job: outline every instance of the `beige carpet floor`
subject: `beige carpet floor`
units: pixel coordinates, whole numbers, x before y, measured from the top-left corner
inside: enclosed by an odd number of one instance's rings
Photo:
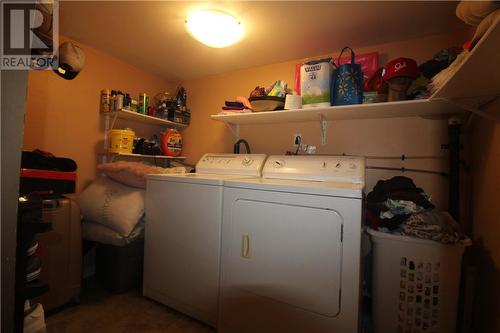
[[[216,333],[213,329],[169,308],[142,296],[140,290],[134,290],[123,294],[113,295],[94,284],[83,288],[80,305],[71,306],[46,318],[47,329],[48,333],[85,333],[89,332],[96,333],[138,333],[142,332],[167,333]]]

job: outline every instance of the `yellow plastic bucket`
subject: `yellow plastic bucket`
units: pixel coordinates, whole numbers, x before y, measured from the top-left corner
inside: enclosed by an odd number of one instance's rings
[[[132,153],[133,143],[134,138],[135,134],[132,130],[128,129],[114,129],[109,131],[109,147],[108,151],[114,153]]]

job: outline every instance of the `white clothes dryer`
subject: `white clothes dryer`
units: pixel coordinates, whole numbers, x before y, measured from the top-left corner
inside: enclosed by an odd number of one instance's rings
[[[144,272],[143,294],[188,315],[215,327],[217,323],[218,311],[222,210],[223,181],[230,179],[260,176],[266,156],[262,154],[205,154],[196,165],[196,173],[185,174],[147,175],[146,200],[145,204],[146,218]]]
[[[271,333],[282,332],[305,333],[354,333],[359,331],[360,291],[362,194],[365,180],[365,162],[363,158],[339,156],[269,156],[264,167],[262,179],[230,180],[224,182],[224,202],[222,242],[221,289],[219,317],[219,331],[223,333]]]

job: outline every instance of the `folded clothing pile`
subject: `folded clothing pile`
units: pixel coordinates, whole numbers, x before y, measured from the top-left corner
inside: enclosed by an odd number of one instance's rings
[[[378,181],[373,190],[367,196],[367,210],[366,215],[368,223],[372,229],[384,229],[393,230],[399,227],[411,214],[422,211],[425,209],[431,209],[435,207],[429,200],[429,196],[420,188],[416,187],[412,179],[402,176],[398,176],[387,180],[382,180]]]
[[[430,201],[429,195],[415,185],[412,179],[402,176],[398,176],[387,180],[379,180],[373,190],[367,195],[366,206],[366,215],[367,224],[373,229],[389,233],[408,236],[437,241],[446,244],[453,244],[470,245],[470,239],[461,232],[458,224],[448,213],[438,211]]]
[[[418,238],[437,241],[446,244],[459,244],[464,246],[468,246],[472,243],[470,239],[462,233],[458,224],[451,216],[449,213],[435,210],[430,210],[411,215],[400,227],[400,229],[396,231],[403,235],[416,237]]]
[[[222,111],[218,113],[220,114],[218,115],[224,115],[236,113],[248,113],[252,112],[252,107],[248,99],[248,98],[241,96],[237,96],[235,100],[231,100],[225,101],[225,105],[222,107]]]
[[[76,162],[70,158],[56,157],[52,153],[36,149],[34,151],[22,151],[20,178],[20,195],[26,195],[35,192],[41,194],[61,194],[75,193],[77,173],[76,175],[77,166]]]
[[[54,156],[52,153],[44,151],[37,149],[31,151],[23,151],[22,154],[21,164],[21,168],[34,169],[38,169],[56,171],[69,172],[73,172],[77,170],[77,165],[75,161],[69,158],[63,158]]]

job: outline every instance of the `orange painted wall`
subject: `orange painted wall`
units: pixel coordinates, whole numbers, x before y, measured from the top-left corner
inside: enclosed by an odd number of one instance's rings
[[[83,44],[77,43],[83,50],[86,56],[86,61],[84,69],[74,80],[68,81],[61,78],[51,71],[30,71],[29,76],[24,135],[24,150],[30,150],[38,148],[52,153],[57,156],[72,158],[78,163],[78,190],[81,190],[83,185],[95,177],[95,168],[98,158],[97,153],[103,151],[104,126],[104,118],[99,115],[99,98],[101,89],[106,88],[118,89],[130,93],[137,98],[139,92],[145,92],[151,96],[162,91],[174,91],[176,86],[154,75],[143,71],[109,55]],[[159,132],[160,128],[143,126],[124,121],[118,121],[116,125],[120,128],[129,127],[135,130],[137,134],[146,135],[152,132]]]
[[[475,331],[487,333],[500,332],[500,205],[500,124],[484,119],[476,117],[469,131],[469,138],[468,142],[471,153],[471,165],[472,171],[471,178],[471,210],[474,238],[476,244],[474,254],[475,259],[473,263],[478,269],[478,274],[476,302],[480,306],[476,308],[474,320]],[[488,108],[488,112],[500,119],[500,102],[497,102]]]
[[[330,121],[328,129],[328,145],[321,146],[319,122],[240,126],[240,137],[249,141],[253,152],[272,154],[283,154],[288,150],[293,150],[292,141],[293,133],[301,133],[306,144],[317,145],[318,153],[327,154],[385,155],[392,155],[446,156],[446,152],[441,150],[440,145],[447,142],[447,124],[445,120],[438,121],[416,118],[412,119],[398,118],[400,119],[356,120]],[[224,101],[233,99],[237,96],[248,96],[256,85],[266,86],[278,79],[284,80],[293,87],[295,66],[301,59],[287,62],[237,71],[215,76],[184,82],[188,95],[188,105],[192,111],[192,123],[184,132],[184,153],[188,158],[188,162],[195,163],[205,152],[232,152],[235,139],[231,131],[223,123],[211,120],[209,116],[220,111]],[[413,57],[420,63],[431,58],[438,50],[455,45],[461,45],[466,37],[462,31],[445,35],[441,35],[374,46],[356,50],[359,53],[378,51],[380,64],[384,64],[391,59],[402,56]],[[440,207],[447,207],[446,181],[443,177],[430,174],[405,173],[410,177],[414,178],[418,184],[432,194]],[[368,160],[370,165],[428,169],[446,171],[446,161],[437,159],[427,159],[403,162],[391,160]],[[395,172],[368,170],[368,189],[373,185],[378,178],[395,176]],[[333,51],[334,56],[339,51]]]

